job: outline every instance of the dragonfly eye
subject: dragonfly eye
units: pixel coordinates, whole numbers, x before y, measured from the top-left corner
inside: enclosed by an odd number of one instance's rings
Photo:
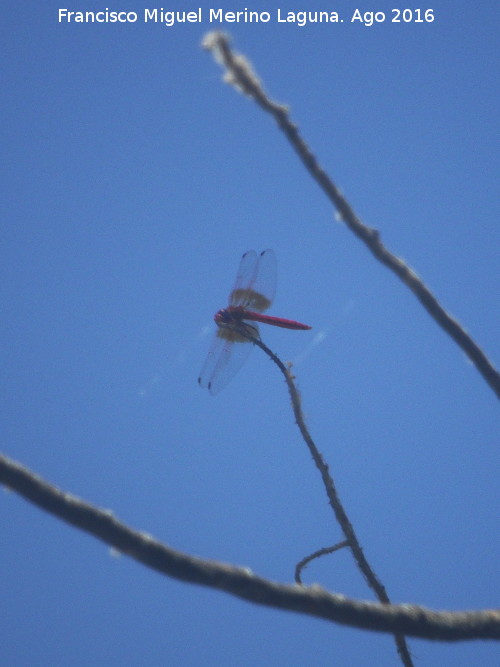
[[[221,309],[216,313],[214,317],[214,321],[217,323],[222,323],[227,322],[228,318],[226,309]]]

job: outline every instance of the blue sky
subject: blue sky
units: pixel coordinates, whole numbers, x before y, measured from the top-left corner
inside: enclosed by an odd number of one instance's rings
[[[340,539],[318,475],[296,429],[283,381],[258,349],[226,390],[214,398],[197,386],[196,379],[210,345],[214,312],[225,305],[242,252],[274,248],[279,264],[278,291],[270,313],[312,324],[310,333],[266,328],[262,339],[284,360],[293,361],[308,426],[329,467],[367,556],[395,602],[411,602],[437,609],[476,609],[499,606],[498,401],[456,345],[431,320],[414,298],[341,224],[269,117],[221,81],[221,71],[199,46],[205,32],[221,26],[253,63],[271,97],[291,107],[292,116],[321,162],[365,222],[379,229],[386,245],[414,268],[496,364],[500,365],[498,184],[497,3],[436,2],[434,23],[390,24],[392,4],[382,0],[372,9],[387,12],[387,22],[367,27],[347,21],[357,5],[347,2],[330,7],[346,18],[343,24],[183,24],[58,24],[56,2],[5,5],[1,12],[3,189],[1,280],[3,373],[1,379],[2,450],[59,486],[114,512],[121,520],[191,554],[247,566],[264,576],[289,583],[298,559]],[[1,494],[2,652],[6,665],[219,665],[397,665],[392,639],[247,604],[226,595],[164,578],[126,558],[113,558],[105,545],[43,513],[12,493]],[[494,664],[499,648],[487,642],[448,645],[411,640],[417,665]],[[346,551],[310,565],[303,579],[356,598],[372,597]],[[301,3],[257,3],[248,9],[303,11]],[[141,12],[149,5],[125,1],[108,9]],[[86,2],[68,9],[103,10],[106,3]]]

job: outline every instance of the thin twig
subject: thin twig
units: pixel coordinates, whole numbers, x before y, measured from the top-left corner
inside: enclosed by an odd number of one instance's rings
[[[399,278],[415,295],[437,324],[447,332],[471,360],[488,384],[500,399],[500,374],[479,346],[455,318],[448,313],[418,275],[400,258],[391,253],[381,242],[378,230],[366,226],[356,215],[348,202],[321,166],[317,159],[301,136],[297,127],[290,119],[289,109],[271,100],[266,94],[258,78],[248,60],[243,56],[232,51],[229,45],[229,37],[222,32],[211,32],[203,39],[203,47],[211,51],[218,62],[226,69],[225,80],[250,97],[263,109],[272,115],[309,172],[337,209],[340,217],[357,237],[361,239],[376,258],[396,274]]]
[[[317,550],[303,559],[297,563],[295,571],[295,580],[297,584],[302,584],[301,575],[302,570],[313,560],[332,553],[341,549],[349,546],[349,542],[346,540],[334,545],[329,547],[325,547]]]
[[[330,593],[318,586],[307,587],[277,583],[257,576],[248,569],[196,558],[172,549],[145,533],[133,530],[115,518],[111,512],[96,507],[68,493],[63,492],[20,464],[0,454],[0,483],[15,491],[33,504],[78,528],[85,531],[125,554],[153,569],[174,578],[224,591],[237,597],[258,604],[309,615],[345,625],[368,630],[402,634],[429,639],[447,641],[459,641],[475,639],[500,639],[500,610],[488,610],[469,612],[438,612],[414,605],[382,605],[370,602],[361,602]]]

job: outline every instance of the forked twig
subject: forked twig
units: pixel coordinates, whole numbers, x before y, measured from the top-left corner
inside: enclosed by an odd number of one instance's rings
[[[304,440],[321,475],[328,499],[354,558],[358,566],[369,586],[374,592],[380,602],[384,604],[391,604],[390,600],[384,587],[369,564],[364,554],[358,539],[341,502],[333,480],[329,473],[328,466],[316,446],[306,426],[301,406],[300,395],[295,385],[291,370],[265,345],[261,339],[253,336],[248,328],[233,323],[229,325],[218,324],[223,328],[236,329],[238,333],[252,342],[264,351],[267,356],[275,363],[283,375],[288,387],[295,419]],[[398,652],[403,664],[409,667],[413,664],[409,650],[404,636],[396,633],[394,636]]]
[[[356,215],[348,202],[321,166],[317,159],[301,136],[297,126],[291,121],[288,107],[272,101],[266,94],[261,83],[249,62],[244,56],[231,50],[228,36],[220,32],[211,32],[206,35],[203,41],[203,47],[212,52],[215,58],[225,69],[225,81],[229,83],[254,100],[263,109],[272,115],[311,175],[337,209],[340,217],[352,231],[358,236],[377,259],[396,274],[401,281],[412,291],[437,324],[449,334],[474,364],[485,380],[500,399],[500,374],[479,346],[455,318],[448,313],[418,275],[400,258],[391,253],[381,242],[378,230],[366,226]]]

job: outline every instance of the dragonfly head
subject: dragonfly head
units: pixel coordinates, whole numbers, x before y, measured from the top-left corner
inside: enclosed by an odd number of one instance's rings
[[[227,309],[220,309],[214,316],[214,321],[218,324],[228,324],[235,320],[234,319],[228,311]]]

